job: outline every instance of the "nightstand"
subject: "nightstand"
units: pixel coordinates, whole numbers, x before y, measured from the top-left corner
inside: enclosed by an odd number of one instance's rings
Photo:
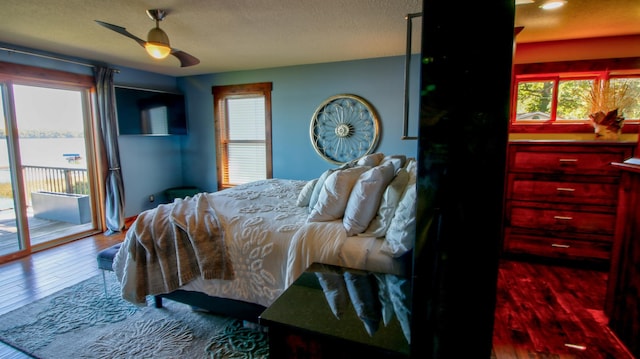
[[[410,348],[398,316],[393,315],[386,325],[381,320],[375,331],[370,328],[371,336],[350,300],[344,307],[339,320],[334,314],[316,273],[332,274],[350,272],[345,278],[356,276],[371,279],[370,283],[374,283],[374,298],[378,298],[378,289],[377,280],[374,273],[314,263],[269,307],[259,317],[260,324],[268,327],[270,354],[270,358],[329,358],[333,359],[358,357],[363,358],[409,358]],[[403,323],[408,324],[408,317],[405,317]],[[411,282],[400,278],[406,284]]]

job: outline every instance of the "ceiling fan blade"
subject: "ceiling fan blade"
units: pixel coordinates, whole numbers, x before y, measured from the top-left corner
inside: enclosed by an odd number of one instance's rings
[[[196,65],[200,63],[199,59],[183,51],[171,48],[171,55],[172,55],[179,59],[181,64],[181,67],[186,67]]]
[[[143,40],[134,35],[129,32],[123,27],[122,27],[104,22],[97,20],[93,20],[95,21],[100,25],[111,30],[128,37],[132,39],[137,42],[140,46],[144,47],[146,43],[147,42]]]

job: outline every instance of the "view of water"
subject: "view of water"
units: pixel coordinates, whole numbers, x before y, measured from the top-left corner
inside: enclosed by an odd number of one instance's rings
[[[84,139],[80,138],[27,138],[25,139],[20,139],[20,147],[22,163],[25,166],[40,166],[51,167],[74,168],[86,168],[86,152],[84,146]],[[9,165],[8,157],[7,140],[3,138],[0,141],[0,183],[6,183],[10,182],[9,171],[8,169]],[[75,154],[79,155],[79,160],[72,162],[68,161],[68,157],[63,156],[66,154]]]

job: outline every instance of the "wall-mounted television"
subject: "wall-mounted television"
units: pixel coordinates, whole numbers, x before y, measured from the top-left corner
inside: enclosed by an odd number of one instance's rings
[[[136,88],[115,86],[116,110],[118,122],[118,135],[187,135],[187,128],[185,100],[182,94]]]

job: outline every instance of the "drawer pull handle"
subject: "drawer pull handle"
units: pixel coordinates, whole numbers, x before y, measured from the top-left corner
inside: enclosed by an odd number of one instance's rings
[[[562,192],[573,192],[576,190],[573,188],[566,188],[561,187],[557,188],[557,191]]]
[[[550,245],[553,247],[560,248],[570,248],[570,245],[558,244],[554,243]]]
[[[572,220],[573,218],[569,216],[554,216],[554,219],[561,220]]]
[[[578,159],[572,158],[561,158],[560,157],[559,162],[564,163],[573,163],[578,162]]]

